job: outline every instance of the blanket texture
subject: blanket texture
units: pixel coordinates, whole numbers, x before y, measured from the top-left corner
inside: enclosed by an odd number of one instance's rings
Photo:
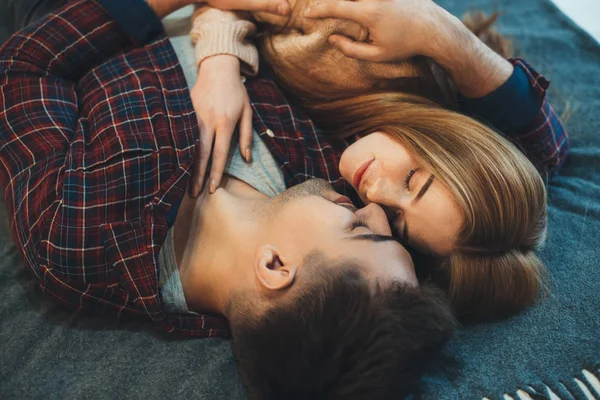
[[[556,9],[548,0],[503,0],[500,30],[515,39],[520,54],[552,81],[551,102],[563,116],[570,134],[572,149],[566,165],[549,185],[549,232],[547,244],[541,254],[551,273],[549,293],[540,304],[511,319],[496,323],[464,327],[449,345],[438,363],[431,367],[416,398],[431,399],[501,399],[506,394],[513,398],[568,399],[600,398],[600,194],[600,46]],[[42,294],[15,249],[7,226],[4,206],[0,207],[0,399],[31,399],[113,398],[142,399],[165,398],[245,399],[228,339],[184,339],[171,336],[146,323],[109,321],[65,311]],[[493,11],[498,2],[491,0],[439,0],[440,4],[456,15],[475,9]]]

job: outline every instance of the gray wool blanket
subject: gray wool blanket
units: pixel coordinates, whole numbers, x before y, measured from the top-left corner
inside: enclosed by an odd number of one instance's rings
[[[520,54],[552,81],[550,95],[552,104],[563,117],[570,135],[572,150],[565,166],[549,185],[549,237],[541,255],[551,273],[550,292],[540,304],[509,320],[467,327],[460,330],[437,363],[430,368],[415,398],[432,399],[502,399],[505,394],[516,399],[573,399],[600,398],[600,172],[600,46],[546,0],[439,0],[440,4],[459,16],[469,9],[501,10],[500,30],[515,39]],[[144,322],[118,322],[67,312],[43,295],[15,249],[7,227],[4,206],[0,207],[0,399],[144,399],[165,398],[244,399],[245,394],[240,382],[228,339],[184,339],[171,336]]]

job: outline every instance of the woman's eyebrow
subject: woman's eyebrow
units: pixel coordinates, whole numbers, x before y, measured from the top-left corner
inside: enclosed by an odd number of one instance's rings
[[[432,173],[418,193],[412,202],[413,204],[419,201],[430,187],[435,177]]]

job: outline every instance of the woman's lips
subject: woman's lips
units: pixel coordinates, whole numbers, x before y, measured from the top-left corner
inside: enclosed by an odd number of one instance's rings
[[[368,168],[374,160],[374,158],[366,162],[360,167],[357,169],[353,177],[353,185],[356,190],[359,191],[361,182],[364,175]]]

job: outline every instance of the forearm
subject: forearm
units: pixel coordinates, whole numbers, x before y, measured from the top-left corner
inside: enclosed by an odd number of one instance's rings
[[[542,171],[554,174],[565,160],[569,146],[567,133],[562,123],[546,99],[546,92],[549,82],[522,59],[506,60],[488,47],[464,26],[461,21],[441,9],[438,26],[437,38],[428,55],[445,68],[459,92],[458,104],[464,111],[494,126],[519,146],[536,166]]]
[[[479,98],[487,95],[503,85],[509,78],[513,72],[513,67],[511,63],[493,51],[471,32],[465,26],[460,20],[438,6],[435,13],[437,13],[434,38],[431,42],[431,46],[427,50],[427,55],[433,59],[447,71],[459,93],[468,98]]]

